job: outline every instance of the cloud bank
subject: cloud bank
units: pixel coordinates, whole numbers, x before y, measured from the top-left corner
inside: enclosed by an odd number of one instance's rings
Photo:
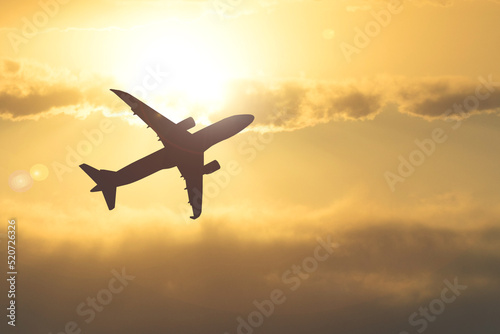
[[[429,334],[452,330],[456,333],[469,333],[471,329],[498,329],[498,319],[492,310],[500,295],[498,262],[500,230],[488,221],[477,221],[470,228],[459,228],[450,222],[448,227],[432,226],[434,222],[410,220],[403,217],[378,222],[359,220],[354,224],[340,224],[337,215],[324,216],[307,222],[297,216],[295,221],[276,220],[282,213],[278,212],[261,226],[252,219],[235,221],[225,217],[209,217],[199,223],[183,226],[166,223],[164,213],[140,210],[130,211],[110,219],[99,217],[96,212],[63,210],[72,217],[70,226],[76,233],[54,234],[54,216],[49,212],[30,211],[18,217],[24,225],[22,292],[18,299],[21,313],[32,315],[18,320],[23,331],[57,332],[69,321],[76,321],[82,329],[94,333],[118,332],[134,333],[146,330],[153,332],[175,332],[236,333],[237,317],[245,317],[256,308],[252,302],[265,300],[273,289],[280,289],[286,293],[286,299],[256,332],[265,333],[304,333],[308,329],[317,333],[332,333],[342,331],[352,333],[398,333],[404,330],[416,331],[407,321],[410,315],[440,296],[445,280],[453,282],[455,278],[468,288],[433,322],[429,322]],[[92,322],[87,323],[76,311],[77,306],[107,287],[113,269],[119,270],[136,277],[100,311]],[[318,243],[317,237],[336,246],[331,256],[301,280],[296,290],[291,291],[291,280],[283,280],[283,275],[294,265],[302,266],[306,258],[312,256]],[[263,225],[283,231],[270,239],[261,238],[269,229]],[[113,226],[108,234],[109,238],[102,237],[109,225]],[[80,227],[87,230],[87,234],[77,233]],[[450,220],[456,216],[442,215]],[[88,215],[94,216],[97,220],[89,220]],[[46,205],[37,210],[48,210]],[[245,233],[247,227],[254,233]],[[45,231],[39,225],[49,227]]]
[[[79,118],[86,117],[89,113],[99,110],[104,106],[111,105],[111,100],[108,96],[108,89],[113,86],[113,79],[83,72],[79,73],[73,73],[66,69],[56,69],[49,66],[32,61],[24,61],[2,60],[0,74],[0,118],[15,120],[36,120],[42,117],[51,117],[62,113],[74,115]]]
[[[379,114],[388,103],[396,104],[400,112],[429,120],[457,117],[463,118],[480,113],[498,113],[500,106],[500,77],[489,74],[476,78],[443,76],[415,78],[401,77],[379,77],[339,81],[322,81],[302,79],[272,80],[240,79],[229,83],[225,101],[210,117],[214,118],[237,113],[249,113],[257,116],[253,127],[261,131],[290,131],[333,121],[371,120]],[[48,66],[28,61],[19,62],[10,60],[3,60],[0,75],[0,117],[12,120],[34,120],[63,113],[83,118],[98,110],[109,116],[119,116],[116,111],[128,110],[108,90],[117,86],[113,79],[89,73],[75,73],[62,69],[53,69]],[[196,104],[193,114],[207,115],[214,110],[214,106]],[[173,100],[167,105],[172,109],[190,110],[185,100]]]

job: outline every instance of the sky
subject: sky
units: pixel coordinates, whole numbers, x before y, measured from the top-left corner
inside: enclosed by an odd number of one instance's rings
[[[216,333],[220,334],[379,333],[411,334],[416,333],[498,333],[500,329],[500,177],[500,134],[499,0],[197,0],[185,1],[87,0],[23,0],[4,4],[0,16],[0,168],[1,268],[7,278],[8,227],[16,223],[16,298],[7,297],[12,288],[6,280],[1,287],[2,333]],[[162,170],[140,181],[117,189],[116,209],[109,211],[101,194],[88,192],[95,184],[77,165],[86,163],[99,169],[117,170],[163,147],[154,134],[110,89],[120,89],[133,95],[176,123],[193,116],[197,124],[191,133],[233,114],[254,114],[255,120],[247,130],[207,150],[204,162],[218,160],[222,169],[204,177],[204,205],[201,217],[192,221],[185,185],[177,169]],[[7,323],[10,301],[15,300],[15,327]]]

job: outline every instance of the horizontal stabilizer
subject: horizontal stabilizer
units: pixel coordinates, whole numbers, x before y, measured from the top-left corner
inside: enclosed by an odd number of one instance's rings
[[[99,180],[99,170],[96,169],[86,164],[81,164],[80,167],[83,170],[89,175],[96,184],[100,183]]]
[[[109,210],[113,210],[115,206],[116,196],[116,188],[111,181],[111,177],[115,172],[110,171],[106,170],[98,170],[86,164],[83,164],[79,167],[88,174],[97,185],[90,190],[92,192],[102,191],[107,205]]]

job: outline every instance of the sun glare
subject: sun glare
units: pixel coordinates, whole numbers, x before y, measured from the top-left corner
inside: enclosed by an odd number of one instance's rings
[[[154,100],[158,104],[175,110],[175,114],[185,116],[192,113],[195,107],[197,113],[208,115],[219,108],[225,97],[225,87],[230,78],[228,65],[216,44],[209,39],[187,33],[172,35],[165,35],[155,32],[135,37],[139,40],[136,44],[138,49],[128,53],[115,71],[115,75],[119,83],[132,94],[147,103]],[[134,68],[123,68],[131,65],[132,63]],[[165,112],[164,108],[158,111]]]

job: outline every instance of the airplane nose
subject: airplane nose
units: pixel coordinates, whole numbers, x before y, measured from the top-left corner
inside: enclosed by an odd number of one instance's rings
[[[253,115],[247,114],[246,115],[242,115],[244,118],[246,124],[247,122],[247,125],[251,124],[254,120],[255,117]]]

